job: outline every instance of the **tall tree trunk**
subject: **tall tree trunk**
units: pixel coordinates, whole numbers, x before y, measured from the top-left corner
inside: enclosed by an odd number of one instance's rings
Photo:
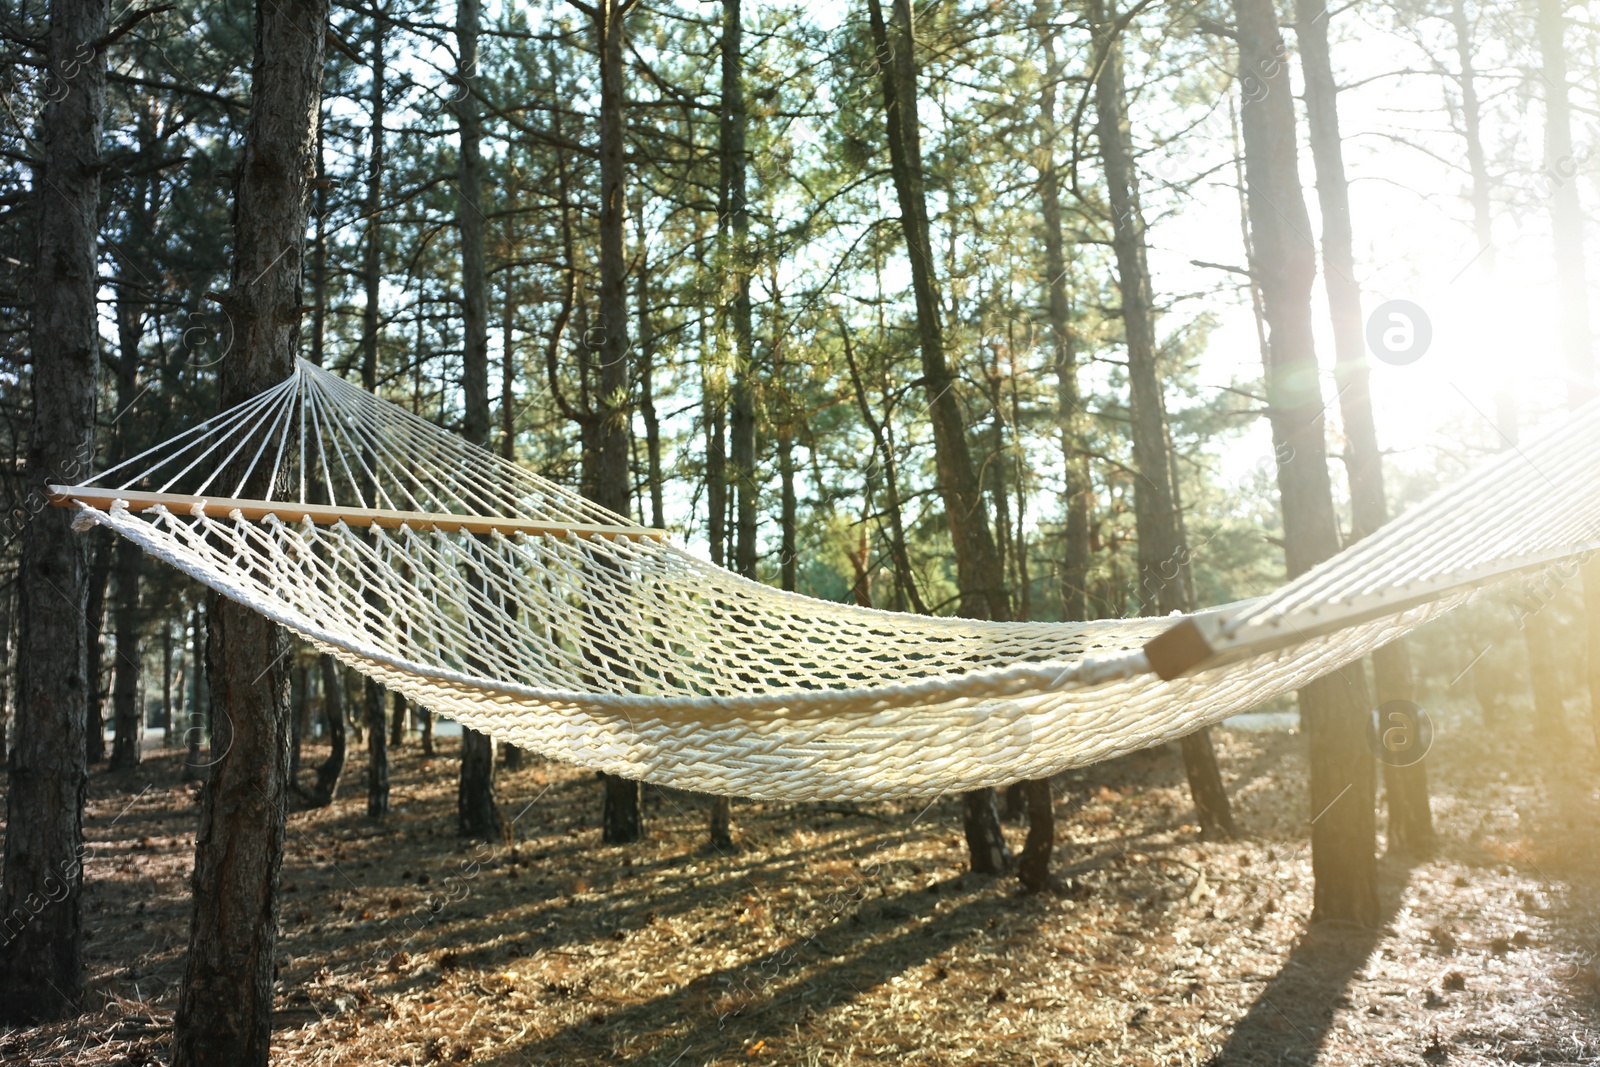
[[[735,571],[754,580],[757,554],[757,501],[755,378],[751,290],[751,258],[748,242],[749,217],[746,196],[747,156],[746,152],[747,118],[743,88],[742,24],[740,0],[724,0],[721,46],[721,108],[719,130],[719,243],[723,268],[731,281],[732,293],[724,309],[726,331],[732,330],[732,379],[730,423],[731,469],[729,477],[735,495]]]
[[[0,1022],[13,1025],[74,1014],[83,990],[81,914],[86,705],[91,687],[86,676],[88,632],[85,616],[88,562],[84,539],[72,532],[70,510],[44,507],[24,527],[19,574],[19,626],[14,733],[11,742],[3,877],[0,886]],[[38,135],[41,153],[32,184],[37,213],[30,347],[33,409],[26,465],[29,498],[44,501],[47,484],[81,480],[92,464],[99,355],[96,298],[100,144],[107,74],[100,40],[108,29],[106,0],[52,0],[46,46],[51,83],[66,91],[47,93]],[[11,921],[17,914],[29,917],[15,930]]]
[[[1580,200],[1577,163],[1573,152],[1565,32],[1565,0],[1537,0],[1537,28],[1542,64],[1546,110],[1545,153],[1546,173],[1553,187],[1548,200],[1554,246],[1562,343],[1567,365],[1567,397],[1569,409],[1579,408],[1595,396],[1595,373],[1584,242],[1585,217]],[[1596,743],[1600,745],[1600,559],[1590,559],[1582,567],[1582,595],[1587,625],[1585,648],[1590,715]],[[1566,732],[1563,715],[1560,732]]]
[[[172,713],[174,651],[170,620],[162,619],[162,691],[160,728],[162,729],[164,744],[170,740]]]
[[[1311,294],[1316,268],[1313,249],[1305,239],[1310,223],[1299,176],[1294,106],[1284,44],[1271,0],[1233,0],[1245,102],[1242,112],[1250,228],[1253,245],[1252,274],[1260,285],[1270,334],[1264,375],[1275,446],[1289,576],[1295,577],[1338,552],[1339,542],[1327,462],[1323,409],[1313,337]],[[1304,686],[1298,696],[1309,749],[1315,920],[1342,920],[1370,927],[1377,918],[1373,760],[1364,739],[1368,703],[1360,667],[1350,667]]]
[[[457,7],[458,66],[455,90],[460,142],[457,217],[462,255],[464,436],[470,443],[489,448],[490,410],[488,396],[487,309],[484,239],[485,217],[481,207],[482,171],[481,147],[482,119],[475,83],[478,76],[481,0],[461,0]],[[505,826],[494,791],[495,764],[492,738],[463,725],[458,793],[458,829],[463,836],[499,841]]]
[[[120,537],[114,551],[115,615],[115,654],[112,696],[113,740],[109,769],[126,770],[138,765],[142,757],[143,703],[138,699],[143,663],[140,647],[141,612],[140,594],[143,554],[137,545]],[[128,411],[139,398],[140,348],[143,336],[144,301],[138,281],[123,272],[115,310],[118,355],[116,365],[118,417],[111,454],[112,463],[118,463],[139,451],[133,436],[139,414]],[[153,224],[148,197],[148,182],[141,182],[129,206],[129,234],[123,250],[124,257],[142,258],[150,246]]]
[[[1161,615],[1194,609],[1185,577],[1189,551],[1182,537],[1157,354],[1152,287],[1127,106],[1120,20],[1114,8],[1108,10],[1103,0],[1089,0],[1096,36],[1096,98],[1097,132],[1111,215],[1128,360],[1135,480],[1135,507],[1138,538],[1139,600],[1142,615]],[[1208,730],[1201,728],[1181,741],[1184,766],[1202,835],[1208,839],[1233,838],[1237,831]]]
[[[387,20],[381,8],[374,12],[371,42],[369,101],[370,147],[364,212],[367,216],[363,254],[364,303],[362,321],[361,367],[362,385],[368,392],[376,391],[378,354],[381,328],[381,285],[383,277],[382,199],[385,158]],[[390,797],[384,689],[374,679],[366,678],[362,686],[367,755],[367,815],[372,818],[384,818],[390,810]],[[378,506],[377,487],[363,475],[363,495],[369,508]],[[383,602],[375,589],[369,588],[364,592],[369,606],[381,611]],[[369,459],[365,467],[375,466]]]
[[[1010,616],[1009,600],[995,544],[984,509],[980,482],[971,458],[964,416],[955,390],[956,379],[946,357],[924,185],[918,116],[913,17],[910,0],[892,0],[892,26],[886,24],[880,0],[867,0],[883,93],[891,164],[913,286],[923,382],[933,429],[937,478],[956,557],[960,615],[1006,622]],[[992,788],[967,793],[963,802],[963,823],[973,871],[998,874],[1009,864]]]
[[[209,635],[206,652],[212,702],[214,763],[202,791],[189,946],[175,1017],[171,1061],[174,1067],[265,1067],[270,1055],[277,886],[284,844],[288,761],[286,636],[277,626],[250,609],[213,593],[208,598]],[[220,364],[220,404],[226,411],[291,376],[300,340],[300,293],[318,121],[324,43],[328,30],[328,0],[265,0],[258,7],[251,105],[236,194],[233,272],[223,303],[236,330],[234,352]],[[244,483],[244,495],[266,499],[274,488],[263,470]]]
[[[627,213],[625,182],[626,126],[623,49],[626,16],[635,0],[599,0],[592,9],[600,58],[599,167],[601,205],[599,216],[600,269],[599,304],[601,334],[595,355],[600,363],[596,414],[593,501],[622,517],[629,514],[631,492],[629,462],[631,408],[629,389],[632,372],[626,302],[626,266],[624,242]],[[603,838],[607,843],[630,843],[643,837],[639,783],[610,774],[604,775]]]
[[[1056,51],[1056,35],[1053,28],[1054,6],[1051,0],[1036,0],[1035,10],[1046,64],[1040,104],[1039,185],[1044,238],[1049,339],[1057,388],[1057,416],[1062,445],[1065,477],[1062,569],[1060,579],[1063,620],[1088,619],[1087,587],[1090,558],[1089,509],[1092,488],[1082,429],[1083,415],[1072,327],[1065,240],[1060,195],[1060,178],[1056,158],[1059,124],[1057,116],[1057,89],[1065,73]]]
[[[730,281],[732,292],[724,298],[722,334],[732,334],[732,373],[730,424],[731,468],[726,474],[735,498],[734,570],[748,579],[757,579],[757,502],[755,379],[750,255],[748,246],[747,167],[746,147],[747,119],[743,88],[742,18],[740,0],[723,0],[720,70],[718,241],[722,267]],[[730,797],[714,797],[710,817],[709,837],[712,848],[723,852],[733,847]]]
[[[1337,106],[1338,89],[1332,65],[1326,0],[1302,0],[1298,9],[1298,38],[1306,79],[1305,96],[1323,228],[1324,282],[1330,309],[1335,347],[1334,376],[1347,445],[1346,463],[1352,504],[1352,543],[1372,533],[1389,519],[1382,462],[1373,415],[1359,283],[1356,278],[1352,218]],[[1384,764],[1390,850],[1422,856],[1432,850],[1433,838],[1426,763],[1420,760],[1407,766]],[[1373,654],[1378,704],[1412,698],[1411,663],[1403,638]]]
[[[501,363],[500,425],[501,434],[500,449],[502,458],[514,462],[516,458],[516,422],[515,402],[516,356],[514,339],[515,309],[513,286],[514,272],[507,267],[502,304],[501,329],[502,350]],[[501,761],[508,770],[519,769],[522,763],[522,749],[509,742],[502,742],[500,749]]]

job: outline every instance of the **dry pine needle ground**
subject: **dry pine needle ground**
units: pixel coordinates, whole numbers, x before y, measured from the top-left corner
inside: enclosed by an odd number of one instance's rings
[[[514,844],[464,844],[454,836],[454,742],[426,761],[412,743],[395,754],[393,815],[381,825],[366,819],[355,753],[343,794],[330,809],[292,812],[282,883],[276,1061],[286,1064],[704,1065],[1385,1064],[1600,1063],[1600,863],[1593,768],[1556,766],[1530,743],[1490,739],[1468,724],[1441,736],[1432,759],[1440,853],[1426,862],[1383,861],[1383,929],[1311,928],[1302,740],[1292,734],[1218,731],[1219,750],[1247,840],[1222,845],[1198,841],[1176,755],[1151,752],[1058,779],[1059,869],[1072,891],[1046,900],[1020,897],[1012,880],[965,875],[955,800],[913,805],[736,804],[740,852],[705,852],[706,799],[646,789],[648,840],[632,847],[599,845],[598,788],[591,775],[540,761],[499,778],[503,806],[516,819]],[[90,806],[87,907],[92,1012],[73,1023],[3,1034],[0,1063],[163,1063],[185,940],[196,806],[176,753],[161,753],[130,775],[95,775]]]

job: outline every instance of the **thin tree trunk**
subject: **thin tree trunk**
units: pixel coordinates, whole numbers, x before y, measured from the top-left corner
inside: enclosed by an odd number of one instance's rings
[[[481,112],[475,82],[478,76],[481,0],[462,0],[457,6],[458,69],[456,73],[456,108],[460,137],[458,219],[462,256],[464,437],[471,443],[488,449],[490,421],[488,382],[486,276],[484,258],[484,214],[482,208]],[[493,740],[487,735],[463,725],[458,796],[458,831],[464,836],[499,841],[505,825],[495,797]]]
[[[650,526],[665,528],[664,487],[660,422],[654,396],[654,352],[655,339],[649,299],[650,268],[646,237],[644,200],[641,196],[634,212],[638,249],[638,273],[636,281],[636,312],[639,334],[637,349],[639,356],[640,409],[646,437],[647,487],[650,499]]]
[[[103,676],[105,650],[106,595],[117,538],[108,531],[96,529],[87,535],[90,557],[86,617],[88,621],[87,669],[86,673],[89,694],[86,731],[86,759],[90,766],[107,758],[104,732],[104,705],[107,694]]]
[[[40,155],[32,185],[37,212],[30,339],[33,408],[26,466],[28,497],[42,503],[22,532],[15,721],[8,767],[7,820],[0,898],[4,942],[0,944],[0,1022],[13,1025],[75,1014],[83,991],[81,905],[87,702],[89,695],[86,608],[88,561],[84,539],[71,532],[72,512],[43,506],[49,483],[83,479],[93,460],[98,363],[97,252],[101,127],[105,103],[105,50],[98,43],[107,31],[108,5],[104,0],[53,0],[46,43],[52,83],[65,91],[47,92],[39,129]],[[12,930],[11,918],[28,915],[20,930]]]
[[[500,424],[502,458],[514,462],[516,457],[515,381],[516,377],[516,359],[514,339],[515,309],[513,290],[514,273],[507,267],[502,304],[501,327],[502,352],[501,361]],[[500,760],[508,770],[518,769],[522,764],[522,750],[510,742],[502,742],[500,748]]]
[[[142,704],[138,699],[143,663],[140,647],[141,612],[140,594],[143,553],[137,545],[118,537],[113,559],[115,591],[115,657],[112,698],[113,739],[109,770],[127,770],[139,765],[142,753]],[[119,462],[138,451],[131,438],[138,415],[126,412],[139,398],[140,347],[143,334],[143,303],[131,278],[119,287],[115,315],[118,341],[117,376],[117,405],[126,418],[119,418],[112,450],[112,462]],[[129,210],[130,232],[125,253],[137,256],[149,247],[152,223],[146,198],[149,183],[142,183]]]
[[[188,723],[185,734],[186,754],[183,775],[184,780],[198,780],[206,777],[206,766],[203,759],[201,745],[207,734],[208,705],[204,664],[205,629],[201,604],[197,603],[191,613],[191,656],[195,664],[195,670]]]
[[[1135,479],[1135,507],[1138,536],[1139,602],[1142,615],[1161,615],[1193,609],[1184,575],[1189,552],[1182,536],[1157,357],[1152,289],[1145,232],[1131,142],[1120,25],[1117,12],[1098,0],[1090,0],[1089,8],[1095,24],[1097,133],[1112,218],[1113,244],[1118,266],[1124,331],[1127,348]],[[1231,838],[1237,835],[1227,794],[1207,728],[1182,739],[1183,763],[1203,838]]]
[[[1310,223],[1299,176],[1294,106],[1284,44],[1271,0],[1233,0],[1244,94],[1243,120],[1250,227],[1253,244],[1252,273],[1261,287],[1269,334],[1265,381],[1274,441],[1279,458],[1278,474],[1289,576],[1294,578],[1339,551],[1339,541],[1327,464],[1323,410],[1313,336],[1311,294],[1316,268],[1312,246],[1305,239]],[[1370,927],[1377,919],[1373,759],[1366,745],[1365,728],[1368,706],[1364,674],[1354,665],[1302,687],[1299,705],[1309,746],[1315,920],[1340,920]]]
[[[288,760],[286,635],[276,625],[250,609],[214,593],[208,597],[210,630],[206,652],[212,698],[215,758],[202,793],[188,953],[175,1016],[171,1058],[174,1067],[266,1067],[270,1054],[278,880],[284,845]],[[300,297],[328,14],[327,0],[271,0],[258,5],[251,106],[236,190],[233,276],[222,303],[235,327],[235,351],[220,366],[220,404],[226,411],[290,377],[300,341]],[[270,499],[269,473],[262,471],[244,483],[244,495]]]
[[[291,792],[298,793],[305,730],[309,720],[308,708],[311,697],[309,663],[302,657],[295,657],[291,671],[290,713],[291,721],[290,754],[288,777],[288,787]]]
[[[345,725],[343,677],[339,664],[329,655],[319,656],[319,668],[323,693],[324,718],[329,734],[330,753],[318,768],[309,802],[314,807],[324,807],[330,805],[336,795],[339,781],[346,758],[347,743]]]
[[[837,318],[843,349],[860,412],[874,439],[876,454],[883,458],[886,497],[882,506],[889,523],[890,553],[897,576],[897,587],[917,614],[927,614],[928,610],[920,595],[910,563],[905,539],[892,428],[887,418],[880,420],[874,415],[854,353],[853,341],[847,324],[842,315]]]
[[[1057,88],[1065,73],[1057,55],[1051,0],[1036,0],[1036,10],[1045,58],[1044,84],[1041,93],[1039,188],[1044,237],[1048,318],[1053,367],[1057,383],[1057,417],[1062,445],[1065,477],[1063,499],[1065,513],[1061,578],[1062,618],[1069,621],[1088,619],[1087,586],[1090,560],[1089,511],[1092,489],[1082,427],[1083,414],[1071,320],[1066,251],[1056,155],[1059,126],[1057,115]]]
[[[784,374],[786,324],[777,270],[774,266],[769,276],[773,295],[772,306],[771,355],[773,380],[777,383],[783,406],[776,424],[776,447],[780,480],[780,588],[791,592],[797,589],[798,564],[797,555],[797,515],[796,466],[793,453],[794,435],[794,405],[790,399]]]
[[[161,718],[159,725],[163,733],[164,744],[170,738],[172,715],[173,667],[173,641],[169,619],[162,619],[162,685]]]
[[[385,158],[387,20],[382,10],[376,10],[373,17],[371,42],[369,99],[370,145],[364,212],[367,218],[364,236],[363,263],[364,297],[361,346],[362,387],[371,392],[376,390],[378,354],[381,328],[381,285],[383,277],[382,199]],[[367,755],[367,816],[382,819],[390,810],[390,797],[384,689],[375,680],[367,678],[362,686]],[[377,487],[363,474],[363,495],[369,507],[377,507]],[[379,611],[383,605],[376,589],[365,590],[368,605]],[[374,466],[369,460],[363,469]]]
[[[735,498],[734,568],[742,577],[757,579],[757,502],[755,378],[746,179],[747,116],[743,90],[742,18],[740,0],[723,0],[720,70],[718,241],[722,266],[731,280],[731,299],[723,306],[724,331],[732,334],[732,380],[730,420],[731,469],[727,473]],[[731,797],[715,796],[710,810],[709,841],[713,850],[732,850]]]
[[[1335,382],[1347,444],[1346,462],[1352,505],[1352,542],[1370,534],[1388,520],[1383,468],[1372,408],[1359,283],[1356,278],[1352,218],[1337,107],[1338,89],[1332,66],[1326,0],[1300,0],[1298,37],[1306,81],[1305,97],[1323,226],[1324,282],[1330,309],[1335,347]],[[1384,765],[1390,849],[1404,854],[1423,855],[1432,850],[1433,836],[1425,761],[1420,760],[1404,767],[1388,763]],[[1412,698],[1410,657],[1403,639],[1373,654],[1378,705]]]
[[[115,547],[115,660],[113,665],[112,707],[113,743],[108,767],[113,771],[131,769],[140,763],[141,714],[137,697],[142,663],[139,635],[140,623],[139,583],[142,553],[138,546],[120,537]]]
[[[735,571],[752,579],[756,577],[758,484],[756,465],[756,432],[755,377],[751,290],[751,259],[748,243],[749,218],[746,197],[747,156],[746,152],[747,120],[743,88],[742,25],[740,0],[723,0],[720,75],[721,113],[719,127],[719,242],[723,269],[728,273],[733,291],[725,309],[726,329],[731,329],[733,373],[730,420],[731,469],[729,473],[735,496]]]

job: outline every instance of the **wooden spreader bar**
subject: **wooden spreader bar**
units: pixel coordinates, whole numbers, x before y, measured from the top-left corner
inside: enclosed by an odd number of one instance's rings
[[[124,501],[131,510],[143,511],[160,504],[179,514],[188,514],[197,502],[214,515],[227,516],[236,510],[246,519],[257,522],[272,514],[288,524],[308,520],[324,526],[344,522],[353,527],[377,526],[391,530],[404,526],[450,532],[549,535],[666,541],[670,534],[662,529],[627,526],[555,522],[498,516],[475,516],[214,497],[77,486],[50,485],[50,503],[68,507],[81,503],[105,510],[115,501]]]

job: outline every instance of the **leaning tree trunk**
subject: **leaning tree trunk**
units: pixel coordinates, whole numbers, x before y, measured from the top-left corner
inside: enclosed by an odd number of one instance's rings
[[[1303,0],[1298,10],[1298,36],[1306,80],[1306,104],[1323,226],[1324,283],[1329,303],[1335,347],[1335,381],[1347,445],[1346,459],[1353,521],[1352,542],[1369,534],[1389,520],[1383,470],[1372,407],[1359,284],[1356,279],[1352,218],[1337,107],[1337,87],[1332,66],[1326,0]],[[1384,774],[1390,850],[1403,854],[1424,855],[1432,850],[1433,838],[1426,763],[1419,759],[1406,765],[1385,761]],[[1378,704],[1410,700],[1413,692],[1409,652],[1403,639],[1373,653]]]
[[[1097,134],[1112,219],[1113,245],[1117,261],[1128,362],[1135,480],[1135,507],[1138,538],[1139,600],[1142,615],[1165,615],[1193,610],[1187,580],[1188,549],[1182,536],[1157,356],[1152,289],[1145,231],[1130,133],[1120,26],[1115,10],[1107,11],[1102,0],[1089,0],[1095,35]],[[1181,739],[1183,762],[1202,835],[1208,839],[1237,836],[1230,805],[1208,730],[1203,728]]]
[[[1553,186],[1548,197],[1560,307],[1561,342],[1566,355],[1569,409],[1581,407],[1595,395],[1595,375],[1584,241],[1586,218],[1582,208],[1572,138],[1565,33],[1565,5],[1562,0],[1537,0],[1537,30],[1541,52],[1546,110],[1545,151],[1546,175]],[[1585,648],[1590,711],[1596,743],[1600,745],[1600,557],[1584,563],[1581,573],[1587,633]],[[1566,730],[1563,713],[1560,729]]]
[[[1323,409],[1314,344],[1311,292],[1316,270],[1313,248],[1305,238],[1311,227],[1299,176],[1294,104],[1283,43],[1272,0],[1233,0],[1244,94],[1243,121],[1253,275],[1260,287],[1269,333],[1264,374],[1276,454],[1289,576],[1295,577],[1338,552],[1339,543],[1327,462]],[[1308,684],[1299,691],[1300,706],[1309,748],[1315,920],[1343,920],[1369,927],[1377,918],[1373,759],[1366,746],[1365,723],[1368,708],[1364,675],[1357,664]]]
[[[484,216],[481,205],[482,175],[481,142],[482,122],[476,86],[481,9],[480,0],[461,0],[457,7],[458,68],[456,74],[456,106],[460,136],[458,218],[462,258],[464,435],[469,442],[488,449],[490,420],[487,338],[487,289],[484,256]],[[493,740],[487,735],[463,725],[458,796],[458,830],[464,836],[499,841],[505,826],[494,792],[495,766]]]
[[[171,1061],[175,1067],[265,1067],[270,1055],[278,881],[284,845],[288,760],[286,635],[264,617],[213,592],[208,599],[207,665],[213,709],[213,764],[202,792],[188,953],[175,1017]],[[328,30],[328,0],[265,0],[257,6],[251,106],[235,199],[234,260],[230,286],[221,299],[235,330],[235,351],[220,366],[220,403],[227,410],[292,376],[300,335],[300,293],[318,120],[324,44]],[[274,488],[264,470],[245,483],[243,496],[266,497]]]
[[[33,184],[37,213],[30,347],[33,407],[26,471],[28,509],[36,512],[23,530],[19,582],[19,628],[14,729],[11,745],[0,915],[5,925],[0,951],[0,1023],[15,1024],[65,1017],[75,1012],[83,989],[81,916],[86,703],[88,698],[86,601],[88,572],[85,540],[71,531],[71,512],[46,506],[47,484],[82,480],[93,460],[98,354],[97,312],[97,239],[101,129],[107,80],[102,39],[109,21],[107,0],[52,0],[46,47],[51,83],[65,91],[47,93],[38,136],[41,154]],[[16,915],[28,916],[18,931],[10,925]]]
[[[913,19],[910,0],[893,0],[892,25],[886,24],[880,0],[867,0],[883,94],[892,174],[901,213],[901,225],[912,279],[923,381],[933,432],[937,480],[956,557],[960,614],[967,617],[1009,621],[1010,607],[1003,572],[983,504],[980,482],[971,458],[964,415],[954,389],[956,380],[946,357],[925,193],[918,115]],[[999,874],[1009,863],[992,788],[968,792],[963,799],[963,825],[974,872]]]

